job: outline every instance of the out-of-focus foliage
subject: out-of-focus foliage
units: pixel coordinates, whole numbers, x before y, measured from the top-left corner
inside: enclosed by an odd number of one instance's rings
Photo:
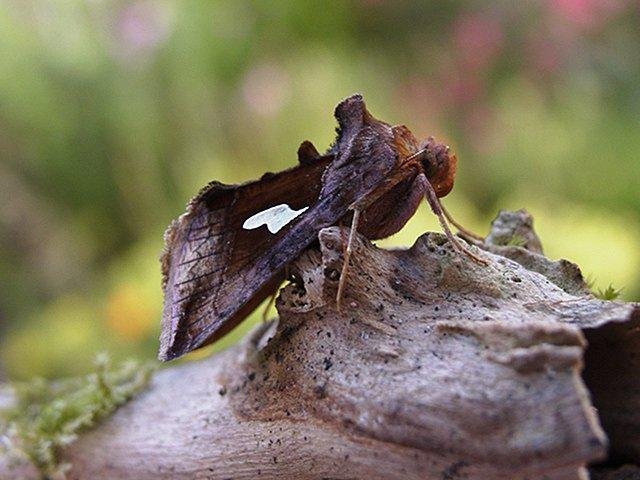
[[[298,142],[309,138],[321,149],[333,140],[332,108],[343,96],[362,91],[372,112],[382,119],[409,125],[418,136],[434,135],[451,143],[459,157],[458,183],[446,204],[461,222],[483,233],[499,208],[531,210],[548,256],[575,259],[601,290],[610,284],[624,286],[623,299],[640,298],[640,63],[640,6],[633,0],[549,0],[537,2],[282,1],[74,0],[61,1],[9,0],[0,4],[0,360],[11,377],[50,376],[83,372],[96,351],[107,350],[115,357],[155,355],[161,302],[158,261],[164,227],[181,212],[187,199],[211,178],[234,183],[293,165]],[[382,244],[410,244],[421,231],[439,228],[426,209],[421,209],[403,232]],[[240,329],[217,347],[234,342]]]

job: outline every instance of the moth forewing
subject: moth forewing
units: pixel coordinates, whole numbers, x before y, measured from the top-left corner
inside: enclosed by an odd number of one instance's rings
[[[215,182],[204,189],[189,204],[185,213],[172,223],[165,236],[166,247],[162,256],[164,303],[159,357],[163,360],[174,358],[217,339],[229,330],[251,312],[253,303],[260,304],[256,296],[267,298],[280,282],[271,280],[280,272],[270,272],[263,267],[260,272],[249,273],[279,240],[286,235],[295,218],[273,233],[263,227],[249,230],[243,228],[243,223],[254,214],[265,211],[276,205],[289,205],[298,212],[317,201],[320,192],[322,175],[333,157],[325,156],[313,161],[244,185],[225,185]],[[271,285],[267,292],[262,292],[264,285]],[[299,188],[301,179],[306,188]]]

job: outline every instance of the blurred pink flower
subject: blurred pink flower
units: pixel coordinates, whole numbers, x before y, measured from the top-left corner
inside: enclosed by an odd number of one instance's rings
[[[118,47],[117,55],[121,57],[130,57],[148,53],[153,50],[168,36],[170,23],[169,12],[159,4],[146,0],[128,4],[120,11],[115,24],[115,34]]]
[[[581,28],[586,29],[591,29],[600,27],[606,23],[610,17],[628,7],[628,1],[624,0],[549,0],[549,7],[556,12],[563,18]]]
[[[456,55],[461,64],[462,68],[471,69],[475,71],[486,70],[501,51],[504,43],[504,36],[501,23],[487,13],[474,13],[472,14],[464,14],[455,21],[453,27],[453,39]]]
[[[263,64],[251,68],[246,74],[242,83],[242,96],[245,104],[250,111],[259,115],[269,117],[276,115],[282,108],[290,96],[290,86],[289,77],[282,67],[274,64]]]

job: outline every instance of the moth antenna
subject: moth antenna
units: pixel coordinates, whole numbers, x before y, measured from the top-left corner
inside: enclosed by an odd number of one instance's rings
[[[460,232],[466,236],[474,240],[481,241],[479,242],[485,241],[483,237],[467,229],[460,224],[456,221],[455,221],[451,215],[439,199],[438,199],[442,210],[444,215],[450,224],[454,226]]]
[[[360,209],[354,209],[348,241],[343,257],[343,262],[336,298],[336,308],[339,313],[341,309],[341,302],[346,281],[350,259],[353,248],[353,244],[355,240],[355,234],[357,231],[357,227],[360,214]]]
[[[467,256],[477,263],[483,265],[488,265],[487,261],[477,256],[461,243],[453,234],[450,229],[446,219],[441,205],[433,187],[424,174],[421,174],[424,180],[425,193],[425,197],[432,211],[437,217],[444,232],[456,251]]]

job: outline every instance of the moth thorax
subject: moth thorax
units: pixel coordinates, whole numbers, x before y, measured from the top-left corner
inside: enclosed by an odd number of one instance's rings
[[[433,187],[438,197],[443,197],[449,193],[453,187],[456,171],[457,159],[454,153],[450,150],[449,146],[436,142],[432,137],[430,137],[420,145],[420,149],[425,151],[421,160],[426,175]]]

